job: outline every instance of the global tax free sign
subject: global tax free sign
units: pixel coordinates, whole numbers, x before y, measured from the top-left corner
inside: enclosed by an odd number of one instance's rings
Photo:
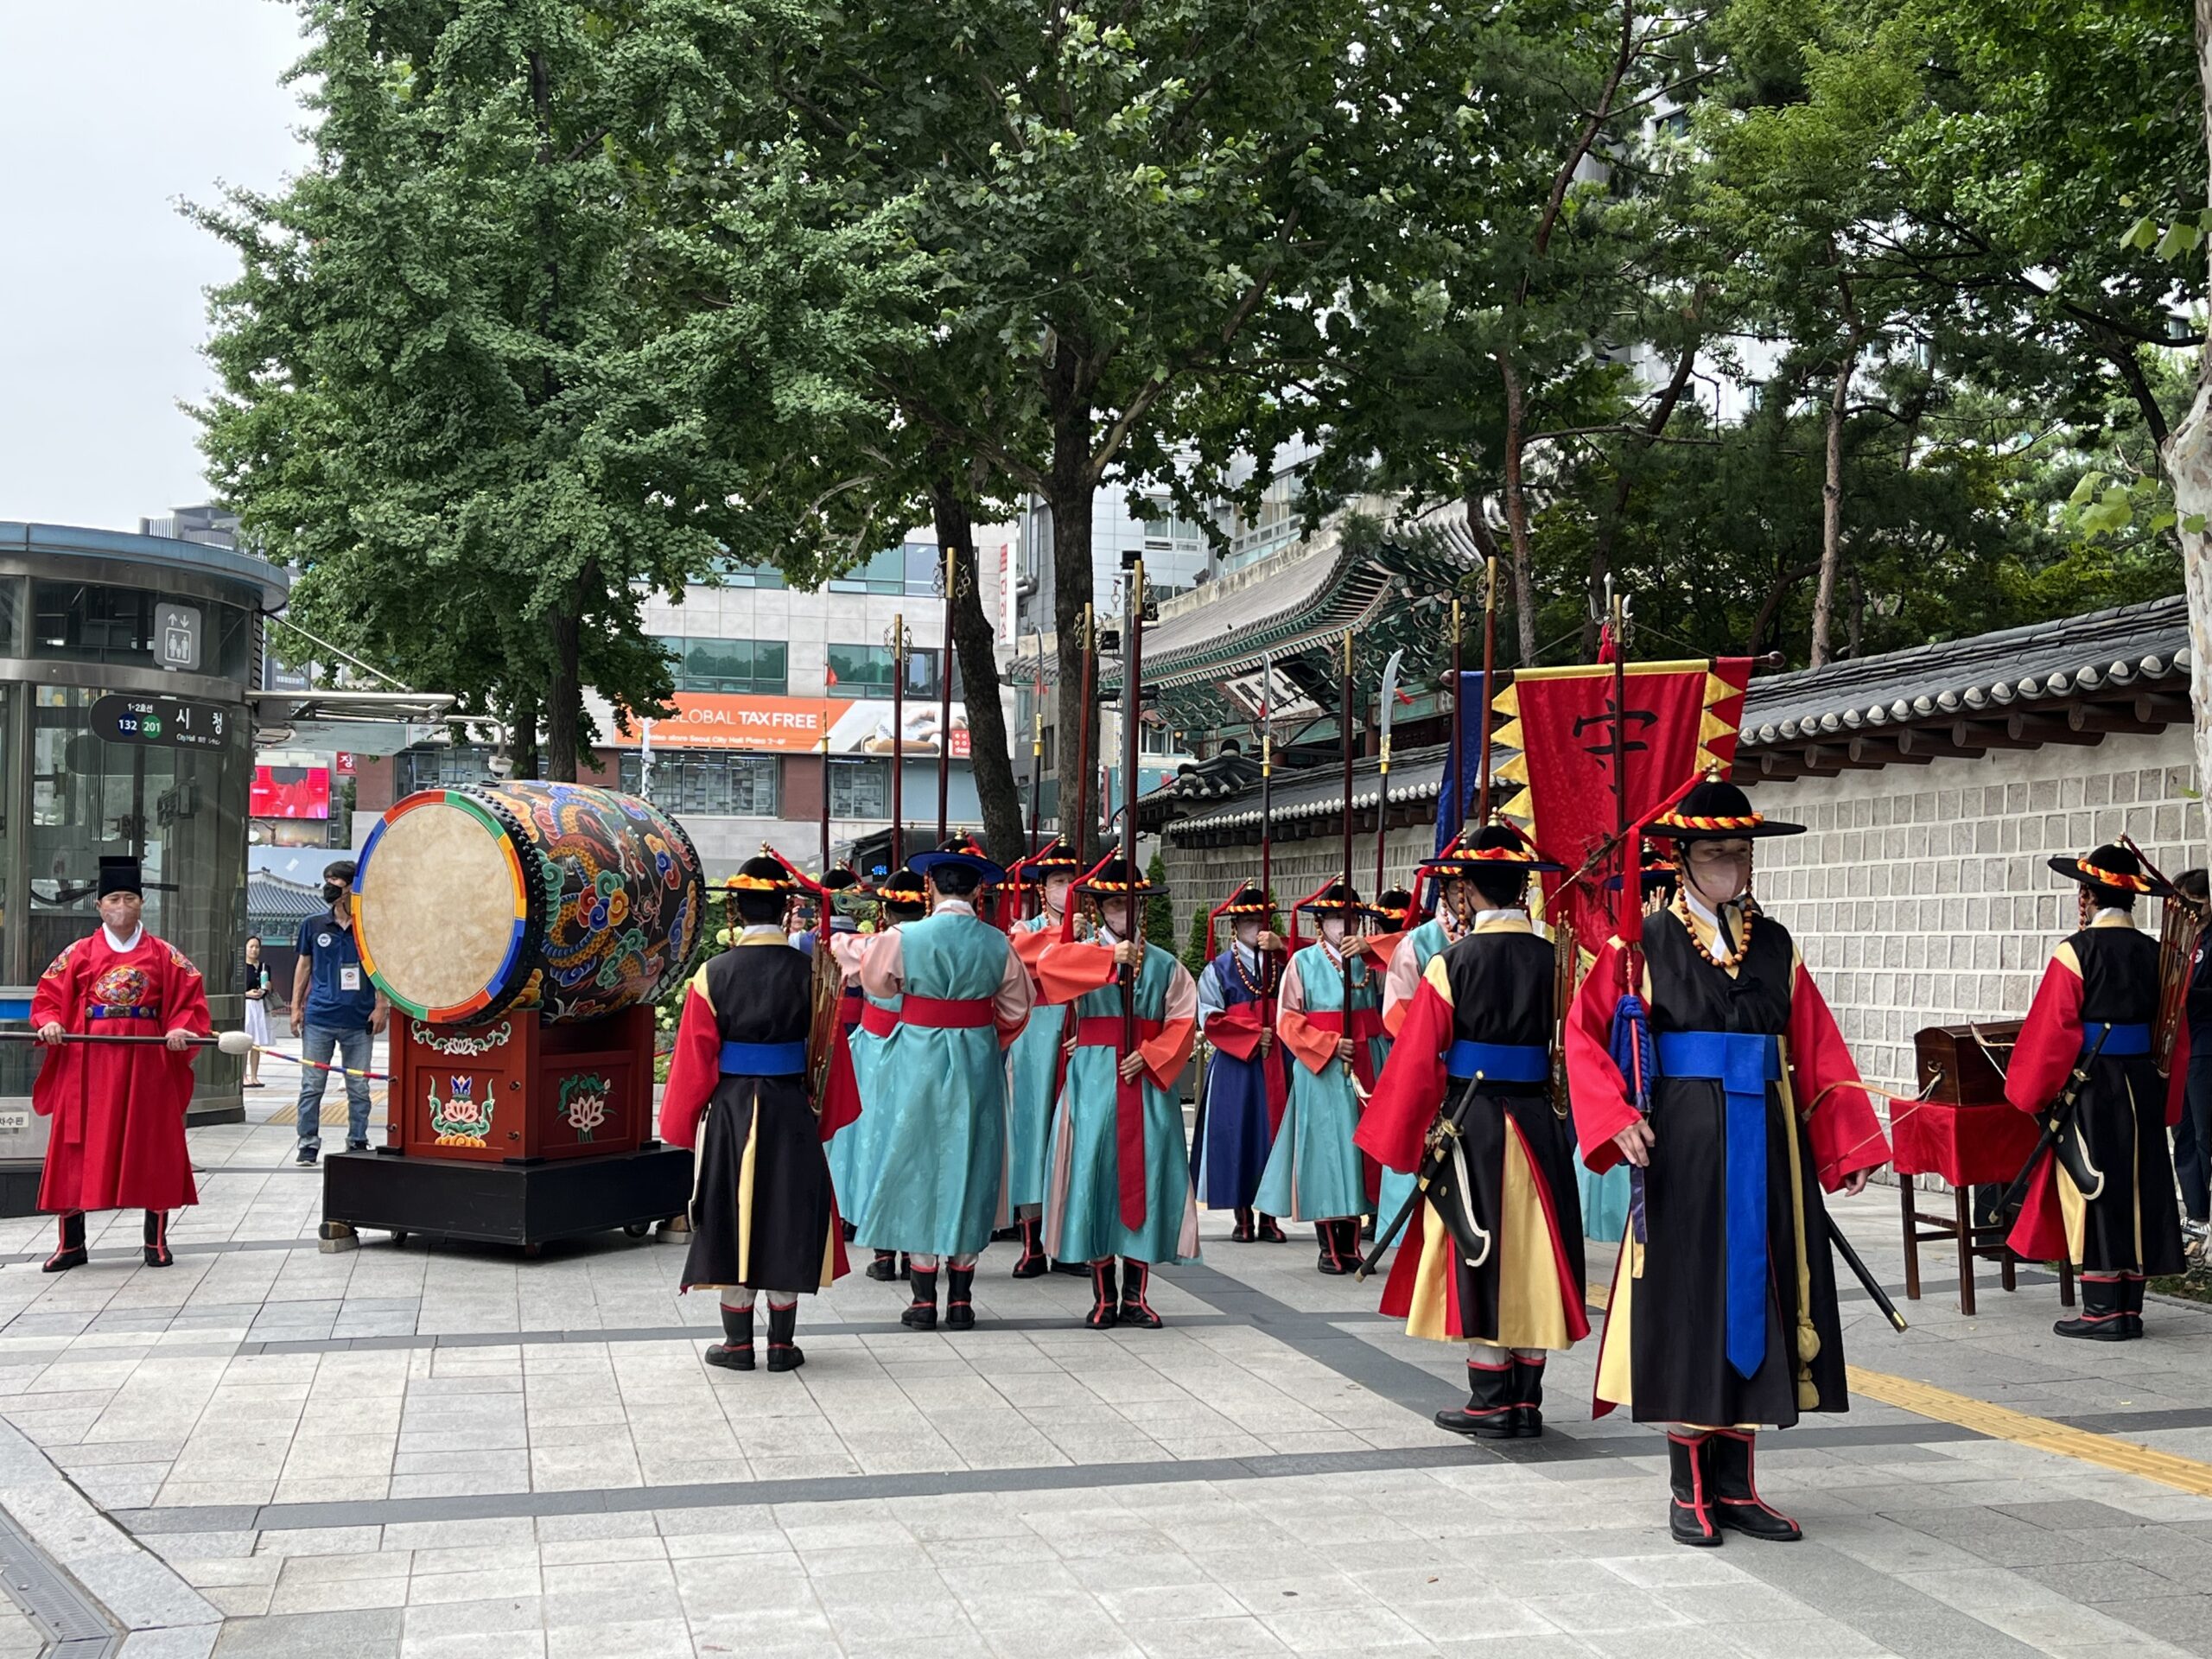
[[[712,693],[677,693],[672,700],[677,714],[642,723],[619,736],[620,747],[742,751],[756,753],[821,753],[826,731],[829,753],[838,756],[887,757],[894,752],[893,704],[890,700],[811,699]],[[917,698],[905,702],[903,754],[910,758],[935,757],[943,741],[938,702]],[[957,760],[969,757],[971,740],[963,702],[950,704],[950,754]]]

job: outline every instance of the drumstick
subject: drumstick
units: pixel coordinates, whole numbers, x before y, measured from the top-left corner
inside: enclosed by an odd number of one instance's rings
[[[64,1043],[83,1044],[167,1045],[167,1035],[64,1033],[60,1040]],[[245,1031],[226,1031],[217,1034],[188,1036],[188,1046],[215,1047],[226,1054],[245,1055],[255,1046]],[[43,1039],[34,1031],[0,1031],[0,1040],[42,1043]]]

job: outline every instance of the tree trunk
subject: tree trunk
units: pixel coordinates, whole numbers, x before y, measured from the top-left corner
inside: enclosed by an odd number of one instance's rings
[[[1849,390],[1859,352],[1859,335],[1855,326],[1847,338],[1843,360],[1836,373],[1827,410],[1824,481],[1822,490],[1822,547],[1812,623],[1809,667],[1818,669],[1828,660],[1835,589],[1840,569],[1844,420],[1848,405]]]
[[[1645,426],[1623,453],[1608,506],[1601,512],[1592,543],[1586,578],[1588,607],[1582,631],[1582,658],[1596,661],[1601,619],[1605,612],[1606,581],[1611,573],[1612,550],[1636,485],[1634,463],[1651,452],[1664,432],[1690,381],[1701,345],[1700,334],[1684,347],[1666,385],[1662,388]],[[1689,315],[1694,321],[1703,305],[1702,289]]]
[[[1094,773],[1099,760],[1097,696],[1084,700],[1081,620],[1094,592],[1093,551],[1092,409],[1087,395],[1078,388],[1075,348],[1063,338],[1042,372],[1054,440],[1046,501],[1052,521],[1058,683],[1054,690],[1055,756],[1060,830],[1088,865],[1099,805],[1097,791],[1084,789],[1085,755]],[[1087,800],[1090,823],[1077,823],[1076,818],[1077,800]]]
[[[1011,763],[995,647],[995,632],[981,599],[980,576],[969,512],[949,471],[933,476],[931,482],[933,519],[940,549],[953,550],[955,588],[951,614],[952,641],[962,679],[970,739],[971,770],[983,816],[985,844],[996,860],[1007,864],[1025,855],[1021,804]]]
[[[1523,476],[1523,438],[1525,411],[1520,380],[1509,351],[1497,354],[1504,391],[1503,497],[1511,554],[1510,557],[1520,664],[1533,667],[1539,643],[1533,586],[1532,551]]]
[[[550,662],[546,698],[546,776],[549,781],[577,782],[582,728],[581,622],[585,592],[599,582],[596,563],[588,564],[550,620]]]
[[[2165,458],[2179,516],[2190,637],[2194,743],[2197,785],[2208,806],[2208,829],[2212,829],[2212,346],[2200,352],[2198,383],[2189,412],[2166,447]],[[2194,0],[2195,27],[2209,158],[2212,158],[2212,0]]]
[[[534,694],[518,694],[513,700],[509,714],[509,754],[512,763],[512,776],[521,780],[536,779],[538,768],[538,702]]]

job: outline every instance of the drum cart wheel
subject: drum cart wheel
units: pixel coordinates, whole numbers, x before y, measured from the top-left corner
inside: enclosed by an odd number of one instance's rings
[[[652,1224],[649,1222],[638,1222],[626,1224],[622,1230],[626,1236],[635,1239],[647,1236],[652,1230]]]

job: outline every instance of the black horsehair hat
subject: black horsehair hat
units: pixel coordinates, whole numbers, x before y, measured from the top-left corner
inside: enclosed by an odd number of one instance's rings
[[[1139,874],[1133,881],[1132,873],[1123,857],[1117,854],[1107,859],[1086,877],[1077,883],[1074,890],[1100,897],[1142,896],[1156,891],[1147,879]]]
[[[915,855],[908,861],[908,867],[918,874],[925,876],[937,868],[957,867],[971,870],[982,885],[996,886],[1007,882],[1007,871],[986,855],[971,837],[957,836],[950,838],[943,847]]]
[[[1564,865],[1541,858],[1524,834],[1508,823],[1498,821],[1471,830],[1464,830],[1450,848],[1421,867],[1421,874],[1434,874],[1446,880],[1467,878],[1486,869],[1517,870],[1527,873],[1563,873]]]
[[[798,890],[798,884],[778,860],[764,855],[747,859],[740,867],[738,872],[726,878],[723,886],[732,893],[747,892],[788,895]]]
[[[2107,842],[2078,859],[2056,855],[2047,861],[2051,869],[2082,884],[2099,886],[2128,893],[2159,897],[2168,896],[2172,889],[2147,873],[2139,855],[2127,846]]]
[[[1300,901],[1296,907],[1300,912],[1338,912],[1373,916],[1380,913],[1362,901],[1356,887],[1348,887],[1341,879],[1332,881],[1317,893]]]
[[[128,893],[143,898],[143,887],[139,859],[129,856],[101,856],[99,861],[96,899],[117,893]]]
[[[886,905],[904,908],[919,908],[926,906],[928,899],[920,876],[910,868],[901,868],[885,877],[875,889],[877,898]]]
[[[1803,833],[1804,825],[1768,819],[1753,809],[1743,790],[1732,783],[1709,777],[1691,788],[1677,804],[1652,822],[1643,833],[1651,837],[1684,842],[1699,840],[1764,838]]]
[[[1213,912],[1216,916],[1270,915],[1275,907],[1270,897],[1263,892],[1257,882],[1248,880],[1240,885],[1226,901]]]

